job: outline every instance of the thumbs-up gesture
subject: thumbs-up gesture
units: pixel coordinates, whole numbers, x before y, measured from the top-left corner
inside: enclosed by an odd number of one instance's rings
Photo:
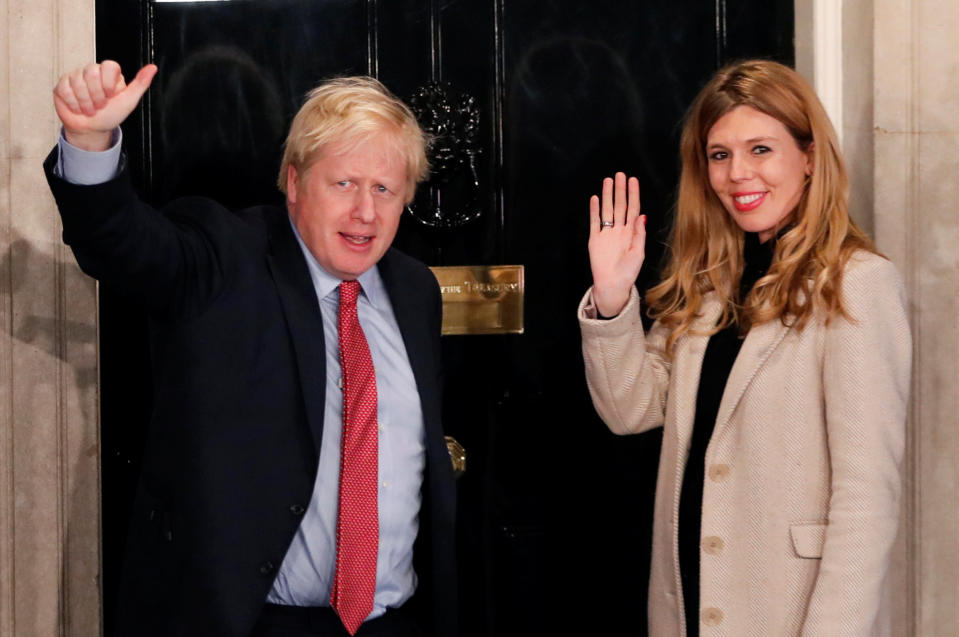
[[[64,74],[54,88],[54,103],[57,114],[63,124],[65,137],[69,143],[87,151],[101,151],[109,148],[113,130],[123,122],[135,108],[150,85],[158,67],[152,64],[145,65],[128,85],[125,81],[118,63],[107,59],[100,64],[92,63]]]

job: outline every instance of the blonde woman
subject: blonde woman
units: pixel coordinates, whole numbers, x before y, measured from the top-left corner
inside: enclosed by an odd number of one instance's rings
[[[604,181],[601,196],[591,197],[589,246],[593,283],[579,307],[587,380],[596,410],[613,432],[624,434],[665,427],[656,494],[648,632],[657,637],[689,635],[883,635],[887,628],[880,601],[898,519],[911,348],[903,285],[896,270],[848,216],[848,180],[833,127],[810,86],[790,68],[769,61],[747,61],[722,69],[705,85],[688,112],[681,143],[682,170],[676,218],[663,280],[641,302],[633,284],[643,264],[645,233],[637,180],[620,173]],[[639,317],[645,310],[656,321],[646,334]]]

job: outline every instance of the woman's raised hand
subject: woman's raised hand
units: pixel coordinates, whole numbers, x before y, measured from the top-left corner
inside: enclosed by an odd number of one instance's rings
[[[84,150],[101,151],[109,147],[113,130],[123,122],[135,108],[150,85],[158,67],[152,64],[145,65],[127,86],[118,63],[108,60],[99,64],[92,63],[64,74],[54,88],[54,103],[57,114],[63,124],[65,136],[68,142]]]
[[[623,172],[617,172],[615,178],[604,178],[601,197],[593,195],[590,200],[590,232],[588,245],[593,281],[593,301],[601,316],[610,317],[618,315],[628,301],[630,290],[639,274],[645,255],[645,215],[640,215],[639,181],[634,177],[627,178]]]

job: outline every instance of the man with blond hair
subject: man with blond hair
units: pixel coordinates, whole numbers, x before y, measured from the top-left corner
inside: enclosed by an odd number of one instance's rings
[[[453,531],[455,502],[452,472],[440,422],[440,297],[436,280],[425,266],[390,247],[403,209],[428,171],[425,136],[407,107],[372,77],[338,78],[313,90],[291,125],[278,182],[286,197],[286,210],[264,205],[235,213],[206,198],[180,199],[157,211],[138,200],[122,160],[120,128],[151,84],[157,67],[146,65],[127,86],[117,63],[106,61],[64,74],[54,91],[55,107],[63,125],[60,141],[44,165],[63,220],[64,237],[85,272],[144,306],[150,316],[154,404],[122,576],[116,634],[152,635],[450,637],[456,633]]]

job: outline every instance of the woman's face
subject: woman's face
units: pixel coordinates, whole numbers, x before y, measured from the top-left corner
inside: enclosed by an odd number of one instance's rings
[[[808,154],[801,149],[792,135],[780,121],[749,106],[738,106],[721,117],[708,132],[706,150],[710,184],[725,208],[742,230],[758,233],[760,241],[768,240],[782,227],[799,202],[807,176],[812,173],[811,147]]]

